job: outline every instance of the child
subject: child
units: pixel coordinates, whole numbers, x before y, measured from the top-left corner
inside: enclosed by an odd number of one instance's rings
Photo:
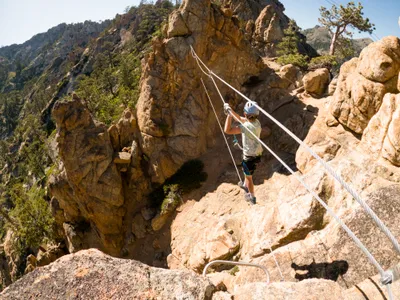
[[[260,162],[263,149],[261,145],[249,131],[259,138],[261,133],[261,125],[258,119],[259,111],[254,102],[247,102],[244,108],[244,117],[242,117],[232,110],[228,103],[224,103],[224,109],[228,116],[225,123],[224,131],[228,134],[242,134],[243,154],[242,168],[245,175],[245,181],[243,186],[241,186],[246,192],[245,199],[254,204],[256,203],[256,198],[254,192],[254,186],[252,176],[256,168],[256,165]],[[232,127],[232,115],[241,123]]]

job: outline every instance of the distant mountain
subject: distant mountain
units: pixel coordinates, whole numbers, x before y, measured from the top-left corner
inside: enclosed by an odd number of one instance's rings
[[[90,21],[86,21],[82,23],[70,24],[63,23],[48,30],[47,32],[38,34],[22,44],[15,44],[0,48],[0,92],[9,91],[15,89],[22,89],[25,83],[43,74],[46,69],[53,66],[61,70],[56,71],[63,76],[82,54],[85,49],[88,45],[91,39],[94,39],[112,23],[108,20],[100,23]],[[60,80],[60,76],[55,79]],[[11,77],[10,78],[10,74],[15,74]],[[18,79],[13,76],[17,75]]]
[[[307,42],[309,44],[320,54],[327,54],[329,51],[331,36],[327,28],[316,25],[314,28],[305,29],[302,33],[306,36]],[[360,39],[352,39],[353,46],[358,56],[362,49],[374,41],[369,38],[362,38]]]

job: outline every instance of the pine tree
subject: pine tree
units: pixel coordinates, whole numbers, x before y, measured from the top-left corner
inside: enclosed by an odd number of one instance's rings
[[[342,5],[339,6],[333,5],[330,10],[324,7],[320,7],[321,18],[319,18],[319,21],[322,25],[327,27],[332,36],[329,55],[334,55],[338,41],[340,37],[351,37],[352,33],[348,29],[350,28],[359,30],[359,32],[365,32],[372,33],[375,29],[374,24],[370,22],[368,18],[363,19],[363,7],[360,2],[356,7],[355,2],[349,2],[346,7]]]
[[[279,57],[277,61],[281,64],[285,65],[286,64],[292,64],[304,68],[307,66],[307,56],[299,53],[298,46],[300,42],[299,33],[300,29],[294,20],[290,20],[287,29],[284,30],[284,36],[280,42],[277,47],[277,53]]]

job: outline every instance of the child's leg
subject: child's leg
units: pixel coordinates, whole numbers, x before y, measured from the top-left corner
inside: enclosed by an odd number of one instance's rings
[[[245,184],[249,191],[252,196],[254,196],[254,182],[253,184],[252,176],[245,176]]]

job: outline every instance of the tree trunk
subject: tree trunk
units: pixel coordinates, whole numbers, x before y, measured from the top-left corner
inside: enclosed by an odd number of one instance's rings
[[[336,30],[335,34],[333,34],[330,46],[329,55],[334,55],[336,47],[336,42],[339,35],[340,29],[340,27],[337,27]]]

